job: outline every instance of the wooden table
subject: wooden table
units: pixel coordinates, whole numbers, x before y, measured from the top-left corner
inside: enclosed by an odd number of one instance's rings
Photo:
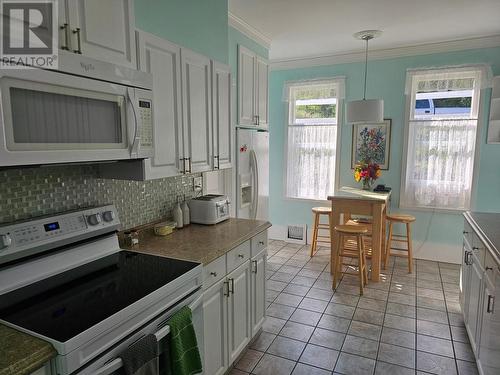
[[[358,215],[372,216],[372,264],[371,277],[372,281],[378,282],[380,278],[381,260],[382,250],[385,245],[385,217],[391,193],[380,193],[348,187],[343,187],[332,196],[328,196],[328,200],[332,201],[332,213],[330,226],[331,234],[331,239],[336,238],[334,235],[334,226],[341,224],[341,214],[343,214],[344,222],[351,214]],[[331,240],[331,271],[333,274],[333,267],[337,246],[336,240]]]

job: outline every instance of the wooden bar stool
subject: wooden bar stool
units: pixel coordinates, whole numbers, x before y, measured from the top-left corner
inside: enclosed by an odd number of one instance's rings
[[[385,251],[385,261],[384,268],[387,268],[388,262],[391,255],[407,257],[408,259],[408,267],[409,273],[412,273],[413,263],[412,243],[411,232],[411,223],[416,220],[414,216],[403,214],[386,214],[386,219],[389,223],[389,231],[388,238]],[[393,223],[398,223],[406,225],[406,235],[399,235],[393,234]],[[407,243],[407,248],[399,248],[392,247],[392,242]],[[390,251],[392,250],[401,251],[406,253],[395,253]]]
[[[330,229],[331,211],[332,213],[331,207],[312,207],[313,217],[313,227],[312,240],[310,252],[310,258],[314,255],[317,250],[318,243],[330,244]],[[321,223],[321,216],[323,215],[327,216],[328,220],[328,224]],[[321,230],[328,231],[328,235],[320,235],[319,232]]]
[[[368,231],[366,227],[351,225],[339,225],[334,228],[336,233],[337,249],[337,253],[334,260],[335,265],[333,279],[333,289],[336,288],[338,279],[341,274],[352,274],[359,275],[360,295],[363,295],[363,287],[367,284],[368,276],[364,246],[363,235],[366,235]],[[358,259],[357,272],[350,272],[349,270],[353,265],[350,263],[344,263],[344,258]],[[347,269],[344,271],[342,266],[347,266]]]

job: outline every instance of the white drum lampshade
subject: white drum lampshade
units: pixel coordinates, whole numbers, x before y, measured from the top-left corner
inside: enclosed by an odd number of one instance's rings
[[[378,123],[383,122],[384,118],[384,101],[381,99],[363,99],[359,100],[351,101],[346,104],[346,123],[350,124],[363,123],[369,122],[372,123]]]

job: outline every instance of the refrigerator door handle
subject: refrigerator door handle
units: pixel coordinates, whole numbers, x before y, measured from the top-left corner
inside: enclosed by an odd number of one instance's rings
[[[253,171],[253,175],[254,179],[253,184],[253,191],[252,204],[251,213],[252,219],[256,219],[257,215],[258,202],[259,190],[259,180],[258,169],[257,158],[254,150],[250,150],[251,163]]]

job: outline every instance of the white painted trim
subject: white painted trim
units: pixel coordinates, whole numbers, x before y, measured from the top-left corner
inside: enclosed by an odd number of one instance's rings
[[[437,261],[449,263],[459,264],[461,263],[462,249],[461,245],[454,245],[425,241],[413,241],[413,250],[415,259],[419,259]],[[273,224],[273,225],[268,231],[269,239],[286,241],[287,231],[287,226]],[[308,226],[307,239],[307,243],[310,244],[313,229]]]
[[[489,48],[500,46],[500,34],[481,37],[432,43],[398,47],[374,50],[370,50],[369,56],[370,60],[378,60],[428,54],[440,53],[472,49]],[[364,51],[352,51],[350,52],[296,58],[284,59],[271,59],[270,66],[270,70],[284,70],[288,69],[327,65],[331,65],[364,61],[365,56]]]
[[[269,50],[271,46],[271,38],[258,30],[236,15],[228,11],[228,25],[234,28],[242,33],[257,43]]]

